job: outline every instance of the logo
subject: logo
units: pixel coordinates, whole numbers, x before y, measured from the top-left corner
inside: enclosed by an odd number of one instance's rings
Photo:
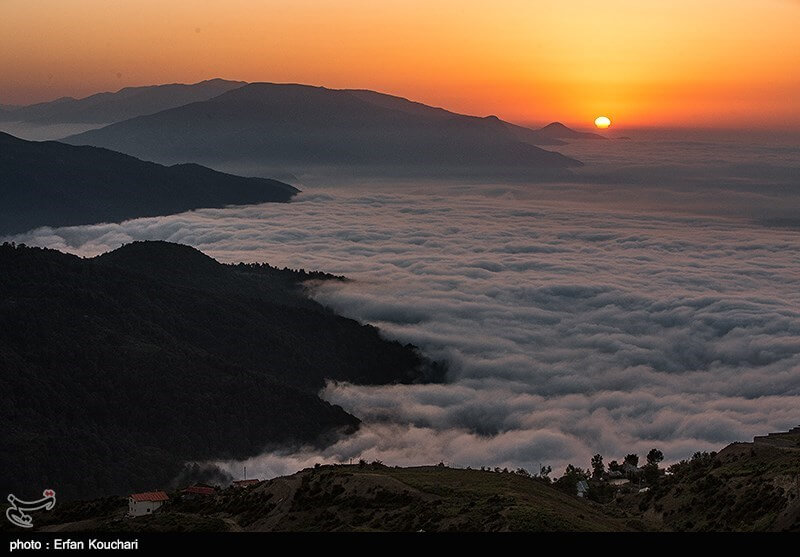
[[[11,523],[22,528],[30,528],[33,526],[32,517],[25,512],[30,512],[42,510],[52,510],[56,502],[55,491],[51,489],[45,489],[43,492],[43,498],[33,501],[24,501],[11,494],[7,498],[11,505],[6,511],[6,516]]]

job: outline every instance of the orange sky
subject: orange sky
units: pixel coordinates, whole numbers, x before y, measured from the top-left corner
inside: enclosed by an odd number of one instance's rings
[[[65,95],[78,96],[135,85],[171,82],[192,82],[214,77],[377,89],[471,114],[495,114],[509,120],[534,123],[555,120],[587,126],[601,113],[613,118],[617,126],[800,127],[800,0],[492,0],[179,0],[0,0],[0,103],[29,103]]]

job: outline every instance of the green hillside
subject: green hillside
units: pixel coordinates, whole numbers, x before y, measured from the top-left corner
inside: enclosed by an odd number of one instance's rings
[[[0,244],[0,390],[5,398],[0,414],[4,427],[0,435],[0,491],[22,495],[44,482],[57,489],[60,501],[123,493],[166,485],[181,473],[186,462],[253,457],[271,445],[324,445],[337,435],[357,428],[360,420],[317,396],[328,378],[362,384],[407,383],[430,380],[445,370],[422,357],[412,346],[384,340],[377,329],[340,316],[309,298],[302,284],[308,279],[337,280],[327,274],[274,268],[267,265],[224,265],[190,247],[162,242],[138,242],[88,260],[56,251]]]
[[[154,515],[125,519],[127,507],[124,497],[68,503],[51,513],[41,513],[37,518],[40,531],[152,532],[157,531],[451,531],[526,532],[553,531],[800,531],[800,437],[781,435],[776,445],[770,442],[734,443],[718,453],[696,453],[692,458],[672,465],[663,473],[617,487],[606,480],[590,480],[589,497],[580,498],[564,486],[570,475],[566,474],[555,482],[521,473],[448,468],[443,465],[405,468],[389,467],[378,462],[353,465],[326,465],[262,482],[250,488],[217,488],[214,495],[190,499],[178,491],[170,492],[170,501]]]
[[[437,467],[394,468],[374,465],[324,466],[264,482],[250,489],[228,488],[206,498],[187,500],[178,494],[172,495],[172,501],[157,514],[133,519],[123,519],[126,508],[122,498],[115,507],[112,503],[76,503],[42,519],[61,524],[45,526],[43,530],[154,531],[502,531],[618,531],[641,527],[638,520],[630,521],[623,511],[611,511],[598,504],[562,493],[542,481],[512,473],[499,473]],[[96,505],[83,512],[80,505]]]
[[[665,529],[683,531],[800,531],[800,431],[794,435],[794,448],[777,446],[766,443],[733,443],[718,453],[697,453],[690,459],[671,466],[669,474],[650,490],[627,501],[650,520],[659,523]]]

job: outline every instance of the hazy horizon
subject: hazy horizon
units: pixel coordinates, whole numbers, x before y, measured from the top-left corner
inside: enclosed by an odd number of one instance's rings
[[[722,138],[734,138],[743,134],[762,140],[776,136],[780,142],[788,138],[800,139],[800,122],[796,125],[790,122],[777,125],[770,123],[744,125],[723,120],[712,123],[681,122],[659,125],[632,125],[615,121],[611,127],[605,130],[598,130],[591,121],[573,121],[543,114],[536,119],[506,120],[511,123],[525,127],[537,129],[552,123],[561,123],[580,131],[589,131],[613,138],[633,133],[646,134],[652,133],[663,134],[690,132]],[[84,100],[99,94],[118,93],[126,89],[133,89],[171,85],[193,85],[205,82],[222,80],[232,82],[301,85],[337,90],[372,90],[348,86],[334,87],[321,83],[281,82],[265,80],[250,82],[234,77],[207,76],[196,82],[167,81],[158,83],[141,83],[129,85],[115,89],[93,91],[79,97],[62,96],[4,106],[12,113],[15,109],[65,100]],[[102,127],[113,122],[92,124],[78,123],[51,125],[40,125],[9,119],[5,122],[0,121],[0,130],[25,139],[34,140],[57,140],[72,134]],[[389,90],[375,90],[375,92],[391,96],[395,96],[468,116],[483,117],[497,115],[497,109],[480,112],[461,112],[449,106],[430,104],[418,98],[406,97],[399,93]],[[65,128],[62,136],[60,128]]]
[[[109,4],[98,0],[25,2],[6,0],[0,27],[0,70],[5,78],[0,103],[20,104],[67,96],[78,97],[128,86],[172,82],[189,83],[220,76],[252,81],[293,82],[384,91],[467,114],[492,114],[517,122],[557,121],[586,126],[603,113],[622,126],[702,126],[800,128],[800,84],[796,77],[800,53],[795,24],[800,13],[800,4],[785,0],[756,1],[748,0],[641,4],[632,0],[613,0],[601,6],[587,0],[525,2],[506,0],[489,8],[478,2],[408,2],[383,4],[379,10],[359,0],[340,2],[254,2],[243,0],[221,4],[193,1],[167,5],[150,0]]]

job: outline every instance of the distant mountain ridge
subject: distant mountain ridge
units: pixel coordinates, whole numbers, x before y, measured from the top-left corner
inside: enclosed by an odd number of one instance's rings
[[[379,175],[450,175],[454,173],[483,176],[519,175],[533,177],[582,165],[577,160],[537,147],[536,142],[553,143],[554,139],[492,117],[482,118],[457,114],[404,99],[370,91],[339,90],[293,84],[252,83],[229,91],[211,99],[124,121],[67,138],[68,143],[106,147],[146,159],[166,163],[190,161],[211,165],[237,164],[284,170],[290,172],[311,168],[335,169]]]
[[[104,149],[92,147],[78,147],[56,142],[30,142],[0,132],[0,234],[18,233],[40,226],[64,226],[118,221],[139,217],[167,215],[194,209],[267,202],[286,202],[299,191],[291,185],[274,180],[259,178],[244,178],[222,173],[194,164],[186,164],[167,167]]]
[[[361,99],[376,105],[410,114],[425,116],[438,117],[444,120],[456,117],[464,117],[464,115],[441,108],[427,105],[401,97],[369,90],[352,89],[346,89],[346,91]],[[510,132],[521,141],[540,146],[552,146],[565,145],[565,142],[543,134],[536,130],[503,121],[496,116],[492,115],[480,118],[493,126],[499,124]]]
[[[64,97],[55,100],[17,108],[10,111],[0,111],[0,121],[16,121],[42,125],[88,123],[103,124],[117,122],[199,101],[207,100],[230,90],[243,86],[246,82],[213,79],[191,84],[170,84],[134,87],[127,87],[115,92],[103,92],[79,99]]]

